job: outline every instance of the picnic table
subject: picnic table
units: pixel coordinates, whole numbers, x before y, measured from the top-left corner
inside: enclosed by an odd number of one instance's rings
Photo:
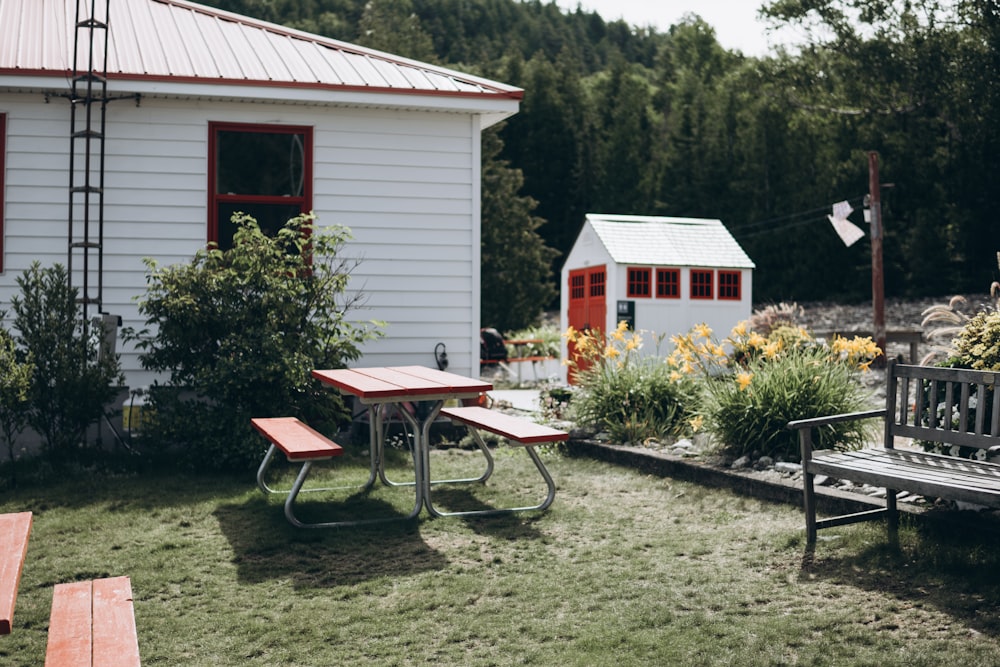
[[[376,475],[386,485],[413,485],[415,489],[415,514],[425,505],[432,516],[436,514],[430,501],[431,480],[429,471],[430,429],[446,401],[475,399],[493,388],[491,383],[421,366],[401,366],[324,370],[314,370],[311,375],[319,381],[357,399],[369,410],[371,466],[370,485]],[[413,429],[414,482],[392,482],[385,474],[383,415],[390,409],[394,409]],[[420,416],[406,408],[405,403],[429,402],[430,408]],[[473,480],[440,480],[432,483],[484,480],[492,469],[492,460],[487,450],[481,447],[487,456],[488,470],[484,475]]]

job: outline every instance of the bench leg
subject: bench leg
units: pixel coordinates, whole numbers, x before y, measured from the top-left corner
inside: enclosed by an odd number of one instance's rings
[[[481,440],[477,440],[477,445],[486,460],[486,468],[480,476],[470,478],[439,480],[430,480],[428,484],[457,483],[468,483],[485,482],[492,475],[494,468],[494,460],[489,450]],[[414,416],[405,411],[401,410],[403,416],[413,429],[415,433],[420,433],[422,437],[429,437],[429,429],[426,434],[421,432],[421,428]],[[396,482],[387,478],[383,466],[379,466],[379,477],[386,486],[411,486],[416,482]],[[376,437],[380,445],[380,450],[383,454],[380,460],[384,461],[384,434],[380,429]]]
[[[523,445],[524,449],[532,460],[547,486],[547,495],[543,501],[537,505],[512,508],[500,508],[494,509],[445,512],[439,510],[433,506],[429,492],[426,500],[426,505],[430,514],[437,517],[450,516],[474,516],[495,515],[534,510],[545,510],[551,505],[555,498],[556,486],[553,479],[539,456],[532,445]],[[476,428],[468,425],[468,429],[483,451],[487,449],[480,433]]]
[[[276,453],[278,448],[271,443],[258,469],[256,477],[258,487],[266,494],[272,494],[285,495],[290,493],[292,489],[274,489],[269,486],[266,480],[268,471],[273,462]],[[349,485],[330,487],[301,489],[301,492],[307,493],[312,492],[324,492],[348,489],[362,489],[367,490],[373,485],[374,479],[374,472],[372,472],[367,483],[360,485]]]
[[[422,506],[421,494],[417,493],[414,507],[406,517],[396,516],[389,516],[364,519],[346,520],[326,522],[304,522],[295,515],[295,502],[308,476],[312,466],[312,461],[305,461],[302,466],[284,502],[284,513],[287,520],[293,525],[299,528],[327,528],[360,526],[395,521],[413,519],[418,515]]]
[[[899,518],[897,504],[897,491],[892,489],[887,489],[886,498],[886,511],[888,538],[891,544],[898,544],[898,532]]]
[[[817,538],[816,513],[816,505],[814,483],[814,474],[803,471],[803,501],[806,524],[806,533],[807,545],[815,545]]]

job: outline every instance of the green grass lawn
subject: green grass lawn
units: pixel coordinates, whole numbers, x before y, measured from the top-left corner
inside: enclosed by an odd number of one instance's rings
[[[35,667],[43,663],[52,589],[57,582],[127,574],[132,580],[140,650],[144,665],[582,665],[1000,665],[1000,549],[990,532],[904,525],[899,551],[888,548],[881,525],[826,530],[813,558],[805,552],[801,511],[584,459],[549,455],[546,460],[560,488],[549,512],[494,518],[428,518],[355,529],[298,531],[285,522],[280,502],[257,491],[253,478],[169,472],[52,474],[0,494],[0,512],[31,510],[36,514],[11,634],[0,638],[0,665]],[[439,504],[447,509],[537,498],[545,491],[523,452],[499,450],[496,479],[483,486],[440,488]],[[413,501],[410,490],[381,488],[348,504],[356,511],[406,514]],[[475,453],[452,450],[434,452],[435,475],[475,468]],[[365,459],[358,453],[334,467],[363,480]],[[303,513],[325,516],[336,507],[311,497]]]

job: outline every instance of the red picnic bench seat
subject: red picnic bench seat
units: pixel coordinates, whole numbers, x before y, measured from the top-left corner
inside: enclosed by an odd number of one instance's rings
[[[258,469],[257,476],[258,487],[266,494],[287,494],[284,505],[284,511],[287,521],[300,528],[327,527],[333,525],[350,525],[361,522],[305,523],[295,516],[294,505],[314,462],[327,460],[345,453],[342,447],[294,417],[278,417],[276,418],[252,418],[251,424],[270,444],[263,460]],[[285,492],[273,489],[266,483],[266,474],[278,450],[285,454],[288,461],[292,463],[302,462],[302,466],[290,490]],[[328,489],[309,489],[313,490],[330,490]]]
[[[135,667],[140,665],[140,660],[130,579],[125,576],[58,584],[54,588],[45,667]]]
[[[496,514],[532,510],[546,510],[554,500],[556,488],[553,480],[534,448],[535,444],[564,441],[568,439],[569,433],[522,418],[479,406],[443,407],[439,413],[457,423],[464,424],[472,435],[481,449],[487,450],[479,430],[488,431],[504,437],[510,445],[523,446],[547,485],[548,493],[544,500],[537,505],[524,507],[448,512],[441,512],[431,507],[428,498],[429,510],[438,516]]]
[[[27,550],[28,540],[31,528],[32,512],[0,514],[0,634],[9,634],[12,629],[12,621],[19,583]]]

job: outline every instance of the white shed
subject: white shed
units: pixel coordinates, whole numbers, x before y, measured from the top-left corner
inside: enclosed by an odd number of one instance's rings
[[[614,330],[623,319],[634,329],[668,337],[704,323],[724,337],[734,325],[750,317],[752,301],[752,270],[755,265],[719,220],[642,216],[588,214],[562,268],[561,328]],[[645,352],[653,352],[653,345],[646,345]]]
[[[124,325],[142,328],[134,300],[145,288],[144,257],[153,257],[162,265],[187,261],[210,240],[226,243],[224,221],[234,209],[281,221],[300,211],[315,211],[319,224],[347,225],[353,232],[348,252],[361,260],[350,287],[367,295],[366,309],[358,318],[387,320],[386,337],[363,347],[365,365],[410,364],[433,366],[435,344],[445,342],[452,372],[471,374],[477,372],[480,307],[480,134],[483,129],[518,112],[522,89],[180,0],[111,0],[108,16],[83,17],[88,28],[77,28],[77,0],[0,0],[0,308],[7,308],[21,272],[37,259],[44,266],[67,262],[82,231],[69,226],[92,214],[71,192],[87,165],[80,154],[87,129],[103,130],[103,232],[100,312],[120,316]],[[70,103],[75,72],[106,72],[104,127],[81,128],[84,107],[97,114],[101,104]],[[130,386],[149,384],[133,349],[120,349]],[[82,285],[82,262],[75,262],[73,281]],[[97,66],[88,62],[89,45],[96,44]]]

